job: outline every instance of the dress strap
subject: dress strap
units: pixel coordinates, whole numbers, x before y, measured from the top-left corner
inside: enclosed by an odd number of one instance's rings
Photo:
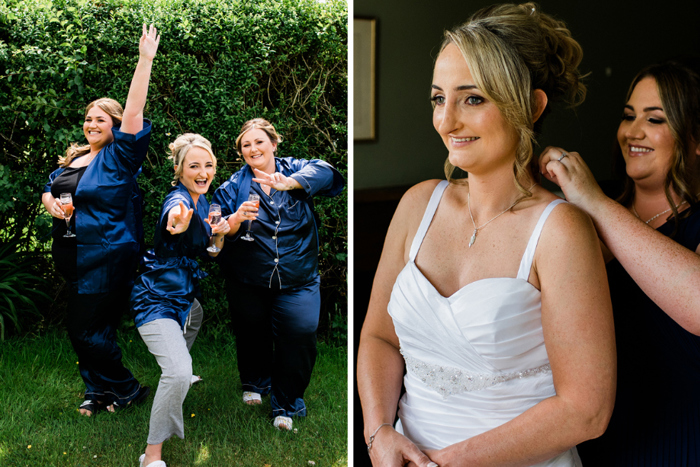
[[[544,225],[552,210],[559,204],[567,202],[562,199],[558,199],[551,202],[543,211],[533,231],[521,261],[517,277],[526,281],[528,280],[537,245]]]
[[[435,188],[432,194],[419,227],[413,240],[409,255],[409,260],[414,261],[427,231],[438,206],[442,196],[449,183],[447,180],[442,180]]]

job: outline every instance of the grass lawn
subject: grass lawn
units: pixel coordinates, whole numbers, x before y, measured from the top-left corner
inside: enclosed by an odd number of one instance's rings
[[[90,418],[80,416],[77,411],[84,389],[76,363],[76,357],[65,333],[56,331],[42,337],[10,340],[0,344],[0,466],[138,466],[138,458],[145,448],[151,404],[160,373],[155,359],[148,351],[134,327],[121,331],[119,338],[125,364],[143,384],[151,387],[152,393],[145,404],[116,413],[101,412]],[[294,420],[294,432],[280,432],[271,425],[269,397],[263,398],[263,405],[249,407],[242,403],[233,335],[216,329],[207,332],[206,323],[192,349],[194,372],[204,380],[191,388],[184,403],[185,423],[185,439],[174,438],[164,443],[163,455],[168,467],[189,466],[252,466],[257,467],[310,466],[348,466],[347,391],[347,348],[319,344],[319,354],[310,385],[305,394],[309,417]]]

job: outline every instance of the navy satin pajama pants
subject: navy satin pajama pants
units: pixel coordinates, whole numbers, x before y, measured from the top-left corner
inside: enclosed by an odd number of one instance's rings
[[[86,386],[85,399],[89,399],[101,401],[108,405],[116,401],[121,405],[129,402],[136,396],[140,388],[140,384],[122,363],[122,354],[116,339],[116,332],[122,315],[128,308],[130,286],[107,293],[93,294],[78,294],[76,283],[72,288],[68,304],[66,325],[71,342],[78,358],[80,374]]]
[[[316,333],[318,326],[320,310],[320,275],[307,284],[289,289],[280,290],[243,284],[230,279],[226,281],[227,296],[236,338],[238,367],[244,391],[256,392],[264,395],[270,392],[273,416],[306,416],[306,407],[303,399],[304,393],[309,384],[317,353],[316,346]]]

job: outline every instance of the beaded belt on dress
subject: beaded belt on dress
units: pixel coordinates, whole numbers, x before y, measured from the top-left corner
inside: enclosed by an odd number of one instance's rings
[[[507,381],[551,373],[550,363],[536,368],[510,373],[488,374],[471,373],[455,367],[437,365],[424,362],[405,353],[403,349],[400,349],[406,363],[406,369],[428,386],[436,391],[445,398],[450,395],[479,390]]]

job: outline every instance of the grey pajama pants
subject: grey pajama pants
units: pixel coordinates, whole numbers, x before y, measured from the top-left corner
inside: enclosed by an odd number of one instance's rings
[[[189,352],[201,326],[203,314],[202,308],[196,298],[192,305],[184,333],[178,322],[172,319],[158,319],[147,323],[138,328],[140,334],[150,351],[156,358],[162,372],[152,406],[147,443],[153,445],[160,444],[174,435],[184,440],[183,403],[191,384],[192,372],[192,360]]]

